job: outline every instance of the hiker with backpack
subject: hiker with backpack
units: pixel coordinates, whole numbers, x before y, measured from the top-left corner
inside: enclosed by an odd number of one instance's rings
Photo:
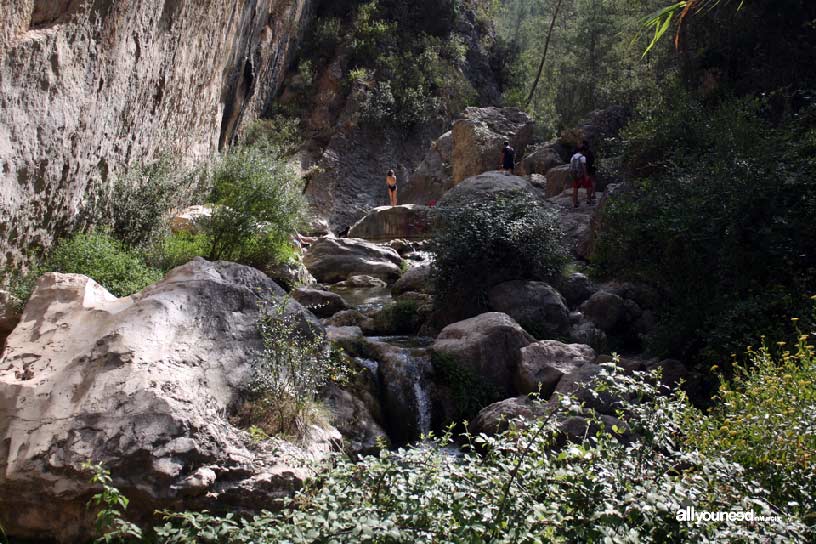
[[[501,156],[501,160],[500,169],[507,175],[512,175],[515,167],[515,151],[510,145],[510,141],[505,141],[503,145]]]
[[[587,204],[591,205],[595,198],[593,177],[590,173],[590,164],[594,171],[594,156],[589,149],[586,141],[580,143],[570,161],[570,172],[573,182],[573,207],[578,209],[578,192],[581,187],[585,188],[587,193]]]
[[[386,183],[388,192],[389,200],[391,206],[397,206],[397,179],[395,173],[393,169],[389,169],[387,173],[386,179]]]

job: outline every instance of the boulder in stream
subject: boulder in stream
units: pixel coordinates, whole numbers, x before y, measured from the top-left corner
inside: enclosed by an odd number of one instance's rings
[[[377,278],[389,283],[395,282],[400,276],[402,272],[403,260],[396,251],[389,248],[385,248],[363,240],[350,238],[321,238],[311,245],[304,257],[304,263],[313,276],[321,283],[339,283],[354,276],[365,275]]]
[[[359,238],[375,242],[387,242],[398,239],[411,241],[427,239],[430,235],[432,226],[431,209],[426,206],[413,204],[406,204],[397,206],[383,206],[374,208],[364,217],[349,229],[348,236],[354,238]]]

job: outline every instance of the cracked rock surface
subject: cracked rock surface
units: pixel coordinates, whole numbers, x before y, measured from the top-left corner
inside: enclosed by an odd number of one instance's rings
[[[253,444],[247,433],[230,425],[229,416],[251,372],[250,361],[263,344],[256,328],[262,303],[283,298],[284,292],[260,271],[230,263],[213,263],[198,259],[170,272],[163,281],[132,296],[118,299],[86,276],[53,273],[42,276],[0,360],[0,525],[15,537],[75,542],[86,538],[95,513],[84,508],[93,490],[81,466],[87,459],[102,463],[113,473],[114,483],[132,501],[127,513],[145,520],[157,508],[184,508],[222,510],[273,508],[277,500],[292,493],[310,473],[309,462],[324,459],[341,438],[335,429],[315,429],[298,446],[278,439]],[[292,300],[286,306],[305,327],[307,322],[319,327],[314,316]]]

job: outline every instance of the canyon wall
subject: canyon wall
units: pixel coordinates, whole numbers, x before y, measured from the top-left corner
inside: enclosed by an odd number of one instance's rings
[[[0,269],[23,263],[25,252],[48,246],[54,236],[70,228],[90,194],[123,171],[128,164],[152,159],[166,153],[192,160],[207,156],[228,144],[239,128],[262,114],[277,94],[287,68],[312,13],[312,0],[0,0]]]

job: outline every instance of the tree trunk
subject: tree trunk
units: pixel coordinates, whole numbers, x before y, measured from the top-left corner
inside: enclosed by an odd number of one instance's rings
[[[538,69],[537,75],[526,101],[526,106],[528,107],[532,100],[540,80],[545,63],[548,50],[554,27],[562,2],[562,0],[558,0],[550,25],[545,44],[541,62]]]

